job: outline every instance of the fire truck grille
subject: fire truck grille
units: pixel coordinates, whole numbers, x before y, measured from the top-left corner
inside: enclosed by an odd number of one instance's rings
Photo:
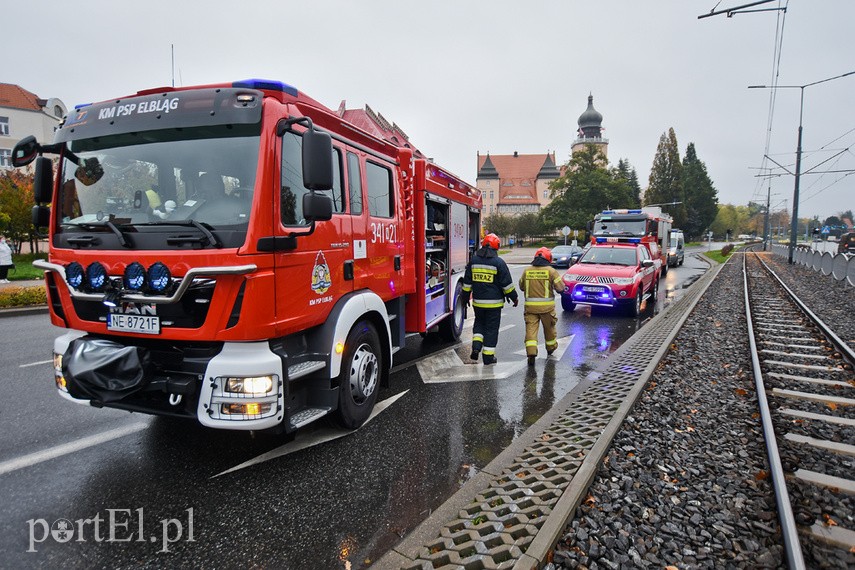
[[[614,278],[609,277],[581,275],[578,279],[578,282],[591,283],[611,284],[615,283]]]

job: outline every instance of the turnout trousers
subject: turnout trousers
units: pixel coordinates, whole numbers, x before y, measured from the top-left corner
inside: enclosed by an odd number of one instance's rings
[[[484,357],[494,357],[496,349],[501,318],[501,308],[487,308],[473,307],[475,317],[473,326],[472,351],[474,353],[483,351]]]
[[[556,330],[557,316],[554,307],[551,311],[536,313],[527,311],[523,314],[526,327],[525,342],[526,354],[529,356],[536,356],[538,352],[538,344],[537,339],[540,326],[542,324],[544,332],[545,343],[547,354],[551,354],[557,349],[557,335]]]

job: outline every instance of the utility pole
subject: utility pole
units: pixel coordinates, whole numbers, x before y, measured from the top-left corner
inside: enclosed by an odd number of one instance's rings
[[[800,89],[800,107],[796,159],[793,207],[790,241],[788,249],[788,263],[793,265],[794,259],[794,252],[798,236],[798,215],[802,149],[804,93],[805,88],[855,74],[855,70],[840,75],[801,85],[775,85],[771,86],[761,85],[752,85],[747,87],[750,89],[782,89],[795,88]]]

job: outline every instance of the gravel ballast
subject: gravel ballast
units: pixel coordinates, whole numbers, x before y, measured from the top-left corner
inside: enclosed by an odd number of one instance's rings
[[[786,565],[757,403],[746,334],[741,258],[737,255],[726,265],[694,309],[619,432],[595,480],[555,548],[553,568],[776,568]],[[833,303],[826,294],[824,303]]]
[[[744,315],[741,255],[736,255],[723,269],[694,309],[616,437],[584,501],[568,523],[548,568],[786,568],[786,564],[756,399]],[[784,257],[769,255],[763,257],[812,311],[835,330],[837,335],[855,349],[855,288],[801,266],[787,264]],[[808,549],[809,567],[848,568],[852,559],[844,554],[826,556],[821,549]]]

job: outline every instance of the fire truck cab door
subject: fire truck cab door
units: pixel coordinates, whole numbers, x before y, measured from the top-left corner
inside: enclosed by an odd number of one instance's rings
[[[333,189],[315,193],[330,196],[332,203],[332,216],[330,220],[316,222],[314,231],[309,234],[310,225],[302,216],[302,197],[309,191],[303,186],[302,167],[302,138],[300,134],[288,130],[281,137],[281,164],[278,203],[273,209],[273,223],[278,235],[286,237],[294,233],[296,247],[292,249],[284,248],[274,253],[275,277],[275,308],[277,320],[285,330],[295,327],[302,329],[324,322],[338,299],[343,295],[353,290],[353,279],[348,276],[348,264],[353,258],[351,217],[347,212],[342,166],[344,154],[341,148],[333,146]]]
[[[398,190],[398,181],[392,166],[378,159],[354,152],[348,152],[348,175],[351,196],[361,190],[362,208],[361,214],[354,213],[352,218],[356,268],[354,285],[356,289],[371,289],[385,301],[401,296],[403,289],[401,265],[404,251],[402,218],[403,208]]]

